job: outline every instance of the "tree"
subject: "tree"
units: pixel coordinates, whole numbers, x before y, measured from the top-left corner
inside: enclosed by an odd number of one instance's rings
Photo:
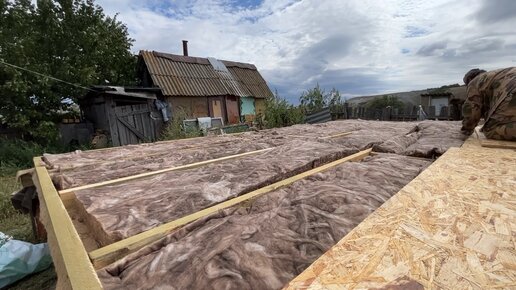
[[[301,105],[305,110],[308,113],[314,112],[322,109],[328,105],[328,96],[323,89],[321,89],[318,83],[313,89],[309,89],[302,93],[299,100]]]
[[[97,84],[128,85],[135,84],[135,71],[136,57],[131,53],[130,48],[133,40],[129,38],[126,26],[114,17],[106,16],[100,6],[94,4],[93,0],[40,0],[35,6],[28,0],[18,0],[14,1],[0,0],[0,61],[43,74],[50,77],[42,76],[0,63],[0,121],[37,139],[49,140],[45,132],[54,131],[58,111],[67,107],[63,100],[70,99],[76,101],[77,97],[86,93],[85,87]],[[75,85],[65,84],[49,77],[56,78]]]
[[[329,104],[328,102],[329,107],[330,106],[333,106],[338,105],[342,103],[341,96],[340,92],[339,92],[334,86],[328,95]]]
[[[304,115],[301,108],[293,105],[287,102],[284,98],[280,97],[276,90],[274,96],[266,99],[265,120],[267,128],[271,128],[288,126],[301,123],[304,121]]]
[[[330,107],[330,110],[335,111],[342,110],[344,103],[341,95],[339,91],[334,86],[329,93],[325,93],[325,90],[320,88],[318,83],[313,89],[309,89],[302,93],[300,97],[300,102],[305,112],[309,114],[320,110],[327,107]]]
[[[403,108],[404,104],[397,96],[391,95],[385,95],[381,97],[377,97],[371,101],[367,102],[367,107],[373,109],[382,109],[387,107],[398,108]]]

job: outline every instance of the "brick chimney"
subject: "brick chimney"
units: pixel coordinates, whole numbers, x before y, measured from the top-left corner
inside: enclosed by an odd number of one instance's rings
[[[182,40],[183,46],[183,54],[184,56],[188,56],[188,41],[186,40]]]

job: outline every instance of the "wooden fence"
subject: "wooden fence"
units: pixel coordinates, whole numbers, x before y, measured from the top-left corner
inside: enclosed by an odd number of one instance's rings
[[[339,108],[326,108],[324,109],[305,116],[305,123],[321,123],[332,120],[347,119],[382,120],[380,121],[412,121],[424,119],[435,120],[458,120],[462,119],[461,109],[460,105],[453,104],[450,106],[445,106],[440,108],[437,115],[436,106],[422,106],[424,115],[420,116],[419,107],[410,105],[402,108],[396,108],[388,107],[381,109],[376,109],[359,106],[355,106],[351,107],[345,104]]]

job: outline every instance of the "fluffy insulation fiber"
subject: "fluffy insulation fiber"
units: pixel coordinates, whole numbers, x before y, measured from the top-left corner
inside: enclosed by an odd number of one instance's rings
[[[367,158],[360,162],[348,162],[294,183],[289,186],[263,195],[247,203],[235,206],[197,221],[169,235],[165,238],[98,271],[98,275],[105,289],[279,289],[300,273],[372,212],[409,182],[432,162],[428,160],[393,154],[379,154]]]

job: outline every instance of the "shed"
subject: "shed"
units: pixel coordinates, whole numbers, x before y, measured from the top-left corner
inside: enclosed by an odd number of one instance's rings
[[[172,115],[184,112],[188,118],[211,117],[221,117],[226,124],[234,124],[247,120],[252,120],[257,113],[263,113],[265,106],[265,98],[274,96],[263,78],[253,64],[206,58],[188,56],[186,48],[183,56],[153,51],[140,51],[138,63],[138,72],[143,87],[158,87],[172,109]]]
[[[443,109],[443,108],[447,108],[449,105],[449,100],[453,97],[452,93],[446,91],[444,92],[427,93],[421,94],[421,105],[424,106],[428,106],[426,107],[431,108],[436,111],[434,112],[426,112],[429,113],[435,113],[435,116],[440,116]]]
[[[160,90],[155,88],[118,87],[114,86],[94,86],[91,91],[79,99],[79,103],[85,119],[91,121],[94,125],[95,129],[104,131],[110,140],[113,146],[119,146],[151,141],[155,141],[159,136],[163,123],[163,116],[161,112],[157,110],[155,103]]]
[[[446,90],[440,90],[421,94],[421,104],[429,116],[434,116],[441,119],[449,119],[458,120],[462,119],[462,105],[467,97],[466,86],[460,86],[458,87],[447,88]]]

